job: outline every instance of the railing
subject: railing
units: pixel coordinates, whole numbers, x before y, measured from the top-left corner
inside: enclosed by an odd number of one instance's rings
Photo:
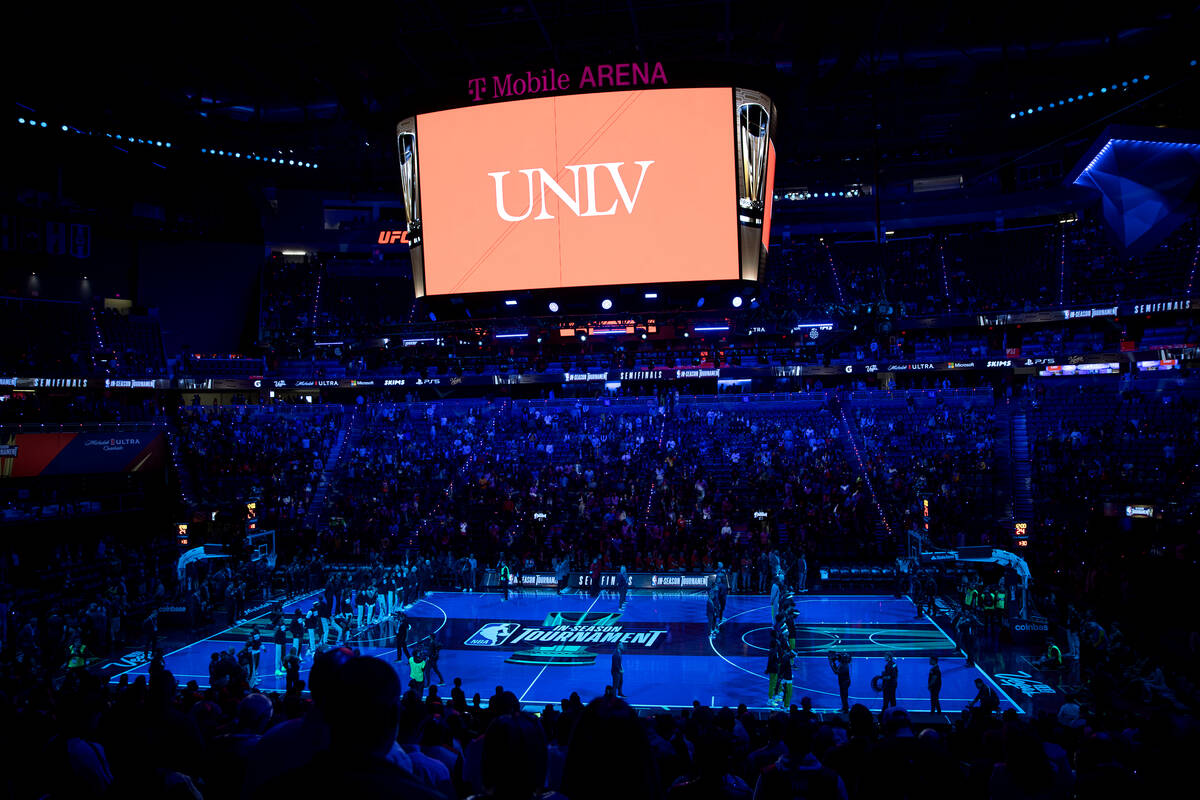
[[[90,431],[139,431],[160,429],[166,427],[166,421],[161,418],[155,420],[143,421],[117,422],[57,422],[35,423],[8,423],[0,422],[0,433],[66,433]]]
[[[145,492],[138,491],[123,493],[73,502],[30,504],[0,511],[0,525],[59,520],[102,514],[112,514],[140,510],[145,507]]]
[[[905,401],[909,398],[920,399],[927,398],[930,393],[942,397],[962,398],[989,401],[993,399],[993,390],[989,387],[967,387],[965,388],[949,388],[890,390],[854,391],[850,393],[851,401],[869,401],[892,400]]]

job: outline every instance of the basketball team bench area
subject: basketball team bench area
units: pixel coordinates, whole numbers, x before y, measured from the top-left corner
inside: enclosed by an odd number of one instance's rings
[[[684,591],[631,593],[623,610],[614,593],[560,595],[550,590],[514,592],[505,601],[499,593],[432,592],[409,609],[409,648],[421,648],[434,635],[442,648],[438,666],[445,696],[454,678],[461,678],[468,697],[477,692],[487,701],[498,685],[515,694],[529,711],[560,702],[576,691],[586,702],[611,684],[611,657],[618,641],[623,643],[624,692],[631,705],[648,709],[680,709],[694,704],[768,709],[767,649],[770,639],[770,600],[761,595],[730,595],[718,635],[709,637],[705,593]],[[891,653],[899,665],[898,705],[916,713],[929,711],[927,680],[930,656],[938,656],[943,678],[941,705],[947,714],[959,711],[976,696],[975,678],[981,678],[998,691],[1002,709],[1023,709],[979,666],[969,666],[953,640],[927,615],[918,616],[910,599],[867,595],[797,595],[793,703],[808,695],[816,711],[836,711],[841,707],[836,677],[828,663],[830,649],[852,654],[850,700],[878,711],[882,699],[870,680],[883,670],[885,654]],[[183,682],[194,677],[203,685],[210,651],[245,640],[234,630],[225,644],[220,635],[167,655],[166,666]],[[389,621],[350,637],[352,647],[392,662],[406,684],[409,677],[407,658],[397,661],[394,626]],[[273,648],[265,647],[260,672],[260,690],[284,690],[284,677],[275,673]],[[131,676],[147,671],[143,665],[131,671]]]

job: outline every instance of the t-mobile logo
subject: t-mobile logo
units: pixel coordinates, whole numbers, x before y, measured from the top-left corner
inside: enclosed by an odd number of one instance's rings
[[[616,215],[618,204],[622,204],[628,214],[632,214],[649,168],[655,161],[633,161],[641,169],[632,196],[619,169],[627,162],[612,162],[572,165],[562,168],[570,172],[574,183],[574,192],[569,192],[543,168],[520,169],[517,173],[526,175],[527,187],[527,201],[525,211],[519,215],[507,213],[505,201],[505,178],[511,171],[489,172],[495,183],[496,212],[503,221],[514,222],[525,220],[533,213],[535,202],[535,182],[539,185],[540,211],[533,220],[547,220],[555,217],[546,210],[546,189],[559,198],[563,205],[577,216],[586,217]],[[617,195],[607,209],[599,208],[597,198],[597,169],[605,170],[611,177]]]

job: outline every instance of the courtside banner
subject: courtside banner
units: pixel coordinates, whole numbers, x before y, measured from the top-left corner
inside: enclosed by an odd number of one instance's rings
[[[162,432],[151,430],[9,434],[0,437],[0,453],[15,452],[13,456],[0,455],[0,476],[13,478],[52,475],[134,472],[162,469],[166,461],[166,440]]]
[[[630,589],[669,590],[702,590],[711,585],[714,575],[706,573],[665,573],[628,573]],[[514,588],[556,588],[558,584],[556,575],[551,572],[530,572],[510,575],[509,585]],[[571,572],[568,577],[568,587],[572,589],[588,589],[591,585],[590,573]],[[482,588],[499,588],[499,576],[495,570],[487,570],[482,577]],[[616,589],[617,572],[602,572],[600,577],[601,589]]]

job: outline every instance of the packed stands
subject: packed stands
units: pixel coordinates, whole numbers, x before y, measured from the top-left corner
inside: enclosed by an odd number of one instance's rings
[[[181,408],[178,428],[180,465],[190,477],[196,501],[218,505],[233,505],[251,500],[260,500],[263,526],[298,527],[319,486],[321,475],[342,433],[343,412],[340,406],[210,407],[196,405]]]

